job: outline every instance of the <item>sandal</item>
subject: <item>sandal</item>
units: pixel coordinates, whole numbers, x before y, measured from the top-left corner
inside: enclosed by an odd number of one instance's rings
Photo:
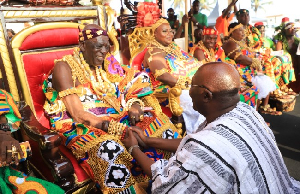
[[[265,114],[276,115],[274,116],[282,115],[282,112],[280,111],[276,111],[276,110],[275,106],[274,108],[271,108],[269,104],[268,104],[264,106],[260,106],[259,111],[260,113]]]

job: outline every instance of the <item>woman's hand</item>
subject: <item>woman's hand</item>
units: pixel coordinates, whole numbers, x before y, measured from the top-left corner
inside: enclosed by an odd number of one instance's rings
[[[136,103],[132,105],[128,112],[129,120],[132,126],[135,126],[137,122],[139,122],[143,120],[144,113],[142,109],[141,110],[141,106],[137,103]]]

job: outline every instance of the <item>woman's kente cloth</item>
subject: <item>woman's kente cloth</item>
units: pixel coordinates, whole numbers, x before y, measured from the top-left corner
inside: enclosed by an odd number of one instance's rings
[[[57,131],[61,135],[64,145],[72,151],[79,163],[83,168],[101,189],[103,193],[116,193],[128,191],[142,192],[137,185],[146,182],[150,180],[143,172],[137,163],[127,151],[118,137],[109,134],[97,128],[74,122],[67,111],[62,100],[58,97],[58,93],[52,87],[52,74],[44,82],[44,91],[47,98],[44,107],[47,114],[49,115],[53,130]],[[79,92],[77,93],[83,105],[84,110],[99,117],[103,117],[109,120],[113,120],[130,126],[127,111],[123,111],[127,100],[134,98],[140,98],[144,103],[146,108],[143,121],[135,125],[144,130],[144,134],[150,137],[173,138],[177,138],[179,135],[174,125],[170,123],[169,119],[162,111],[157,100],[151,95],[153,92],[150,86],[149,77],[146,73],[136,71],[126,66],[121,66],[112,54],[107,54],[104,64],[104,69],[101,75],[107,78],[115,86],[116,92],[112,101],[107,101],[103,98],[99,99],[92,87],[90,82],[82,83],[77,87]],[[142,149],[147,156],[155,161],[164,158],[169,158],[172,153],[152,148]],[[74,59],[79,57],[74,55],[65,56],[62,60],[66,61],[66,57]]]
[[[202,64],[202,63],[196,60],[190,55],[174,43],[173,43],[173,49],[177,49],[181,53],[184,58],[184,60],[180,58],[174,54],[166,54],[165,58],[167,66],[165,67],[168,71],[172,75],[177,78],[181,76],[192,78],[198,69]],[[192,105],[192,101],[189,95],[188,90],[182,90],[182,94],[180,96],[180,105],[183,109],[183,115],[185,122],[187,133],[192,133],[194,126],[198,126],[205,118],[201,114],[194,110]],[[151,85],[154,92],[154,94],[168,94],[170,87],[157,80],[154,75],[151,71],[149,67],[146,68],[142,63],[142,68],[149,76],[151,81]],[[167,106],[168,102],[167,98],[160,98],[159,100],[162,106]]]
[[[65,193],[60,187],[50,182],[40,179],[33,177],[28,176],[25,174],[19,171],[12,166],[4,166],[0,168],[0,193],[7,194],[17,193],[15,194],[24,193],[54,193],[61,194]],[[18,107],[11,94],[5,91],[0,89],[0,115],[4,115],[6,118],[8,123],[19,127],[21,119],[21,115],[18,109]],[[11,133],[17,130],[10,127]],[[22,159],[18,162],[24,161],[26,159]]]
[[[245,30],[245,39],[244,41],[248,47],[252,48],[256,51],[260,51],[259,50],[263,45],[263,39],[262,39],[260,31],[255,27],[251,25],[247,25],[246,29]]]

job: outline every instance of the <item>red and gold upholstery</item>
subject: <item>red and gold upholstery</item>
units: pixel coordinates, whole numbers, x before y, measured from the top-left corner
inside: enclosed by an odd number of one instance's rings
[[[78,28],[79,24],[75,23],[61,22],[55,23],[46,23],[33,26],[22,31],[15,36],[12,42],[13,55],[14,55],[22,88],[25,101],[34,113],[37,120],[41,125],[47,129],[50,129],[50,123],[48,119],[44,114],[43,106],[45,101],[45,97],[42,88],[43,81],[54,66],[54,60],[59,59],[68,54],[72,54],[74,47],[78,46]],[[33,152],[33,157],[30,161],[41,173],[48,181],[59,181],[56,177],[51,174],[48,167],[39,158],[41,155],[39,146],[41,145],[34,140],[30,140]],[[90,180],[89,177],[81,167],[80,167],[72,153],[62,145],[59,148],[60,152],[69,159],[72,164],[74,169],[75,185],[82,185]]]

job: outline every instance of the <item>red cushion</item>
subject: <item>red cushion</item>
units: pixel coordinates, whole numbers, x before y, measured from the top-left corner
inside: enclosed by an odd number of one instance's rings
[[[25,38],[20,48],[20,50],[27,50],[40,48],[55,47],[71,45],[77,45],[78,43],[78,39],[79,33],[78,29],[72,28],[61,28],[59,29],[52,29],[42,30],[32,34]]]
[[[147,48],[145,48],[145,49],[134,57],[131,64],[131,67],[136,70],[142,70],[141,67],[142,62],[143,64],[144,57],[147,50]]]
[[[53,67],[55,59],[61,59],[65,55],[74,53],[71,47],[70,49],[61,50],[57,51],[53,51],[41,53],[25,54],[22,57],[23,62],[26,75],[31,95],[36,112],[36,116],[39,122],[45,127],[49,128],[49,120],[44,116],[44,112],[43,107],[45,100],[45,96],[42,90],[42,86],[43,82],[47,75]]]
[[[60,151],[70,160],[73,166],[75,174],[77,178],[77,181],[80,183],[87,180],[88,179],[90,179],[89,175],[85,172],[83,168],[78,164],[78,162],[75,157],[69,149],[68,149],[63,145],[60,146]]]

